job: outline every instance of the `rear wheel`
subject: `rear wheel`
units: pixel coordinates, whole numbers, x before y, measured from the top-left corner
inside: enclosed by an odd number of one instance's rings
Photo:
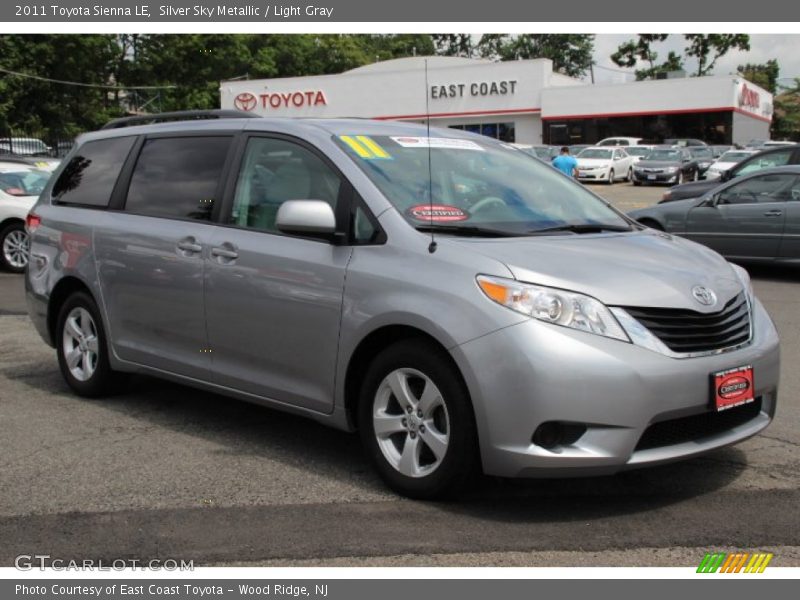
[[[86,292],[76,292],[65,301],[60,310],[57,323],[55,340],[59,365],[62,375],[70,387],[79,395],[89,397],[97,397],[107,395],[117,391],[125,379],[125,375],[112,370],[109,363],[107,340],[98,309],[93,299]]]
[[[397,343],[382,351],[369,367],[362,386],[359,405],[359,424],[361,439],[367,453],[387,485],[400,494],[419,499],[434,499],[452,496],[462,489],[475,471],[477,464],[477,436],[473,413],[467,390],[455,368],[442,349],[421,341],[411,340]]]
[[[0,231],[0,266],[6,270],[17,273],[23,272],[28,262],[28,255],[29,237],[22,222],[16,222],[8,225]]]

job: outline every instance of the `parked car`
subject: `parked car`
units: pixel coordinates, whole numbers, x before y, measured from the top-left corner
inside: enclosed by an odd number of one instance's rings
[[[737,150],[737,147],[732,145],[712,145],[710,147],[712,151],[714,158],[717,159],[721,156],[729,151]]]
[[[646,229],[567,176],[489,137],[407,123],[358,120],[227,118],[233,111],[193,113],[191,120],[143,125],[138,117],[114,122],[102,131],[82,136],[27,218],[31,261],[25,277],[30,318],[43,339],[55,348],[61,373],[74,393],[98,398],[118,389],[126,372],[147,373],[305,416],[342,429],[359,431],[366,453],[390,487],[414,498],[453,495],[479,466],[488,474],[511,477],[605,474],[689,457],[746,439],[766,428],[775,413],[779,374],[779,340],[771,319],[753,294],[747,272],[700,245]]]
[[[594,146],[633,146],[642,144],[645,138],[633,137],[609,137],[601,140]]]
[[[622,147],[587,147],[576,156],[577,162],[577,179],[581,181],[600,181],[611,184],[618,180],[630,181],[632,174],[633,159]]]
[[[743,160],[733,167],[722,173],[718,180],[690,183],[674,186],[665,192],[660,202],[669,202],[680,199],[700,197],[708,191],[716,187],[720,181],[724,181],[763,169],[780,166],[800,163],[800,145],[796,144],[794,146],[775,148],[757,153]]]
[[[758,153],[754,150],[732,150],[723,154],[711,165],[706,173],[706,179],[711,180],[716,180],[721,178],[723,173],[735,166],[743,160]]]
[[[638,162],[653,150],[656,147],[652,145],[637,145],[635,146],[626,147],[625,151],[632,157],[634,164]]]
[[[28,258],[28,235],[25,229],[25,219],[48,180],[51,173],[18,163],[0,160],[0,269],[18,273],[24,271]]]
[[[754,172],[719,185],[699,198],[681,200],[634,211],[628,214],[641,223],[650,227],[677,234],[709,247],[731,260],[787,261],[794,262],[800,260],[800,165],[793,165]]]
[[[706,142],[702,140],[694,138],[668,138],[664,140],[664,145],[673,146],[687,147],[702,146],[707,146]]]
[[[585,149],[591,146],[590,144],[574,144],[568,146],[571,155],[575,156]]]
[[[551,162],[554,157],[558,155],[559,149],[552,146],[544,145],[539,145],[521,144],[517,143],[512,145],[520,150],[538,158],[543,161],[548,163]]]
[[[698,172],[698,177],[701,179],[705,178],[707,172],[711,165],[714,161],[713,152],[711,148],[707,146],[690,146],[686,148],[697,164]]]
[[[57,168],[60,163],[60,159],[48,157],[41,157],[25,156],[10,154],[0,154],[0,162],[8,164],[9,163],[22,164],[20,165],[30,166],[39,169],[52,172]]]
[[[687,180],[698,180],[698,165],[687,148],[658,146],[634,165],[632,178],[634,185],[651,184],[675,183],[679,184]]]
[[[0,153],[7,153],[28,156],[45,156],[51,154],[52,148],[46,145],[42,140],[35,138],[12,137],[10,138],[0,138]]]

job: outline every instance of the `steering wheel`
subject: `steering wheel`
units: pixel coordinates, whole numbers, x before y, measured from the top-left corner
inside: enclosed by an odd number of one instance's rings
[[[480,200],[470,207],[470,213],[474,214],[494,205],[507,206],[505,201],[498,197],[493,196],[489,196]]]

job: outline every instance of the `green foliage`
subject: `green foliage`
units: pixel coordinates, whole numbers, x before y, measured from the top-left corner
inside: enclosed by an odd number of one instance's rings
[[[712,71],[718,59],[732,50],[750,50],[750,37],[746,34],[685,34],[688,45],[685,50],[687,56],[695,57],[698,61],[697,76],[707,75]]]
[[[553,61],[554,70],[569,76],[577,77],[585,75],[591,67],[594,44],[594,35],[588,34],[521,34],[517,35],[495,34],[482,35],[477,47],[479,54],[483,57],[501,61],[541,58],[547,58]]]
[[[637,80],[654,79],[661,73],[683,69],[685,58],[673,51],[669,52],[666,60],[660,64],[657,63],[658,54],[651,47],[653,43],[666,41],[668,34],[639,34],[638,40],[630,40],[620,45],[611,58],[614,63],[621,67],[632,68],[643,62],[649,66],[635,71]],[[732,50],[750,50],[750,39],[748,34],[684,34],[687,45],[684,50],[684,55],[697,59],[697,70],[693,75],[698,76],[707,75],[711,73],[718,59]]]
[[[754,64],[748,63],[744,65],[740,65],[737,69],[741,76],[773,94],[777,93],[777,83],[780,69],[776,59],[771,59],[763,64]]]
[[[454,56],[472,58],[477,55],[477,49],[473,41],[473,36],[470,34],[433,34],[431,37],[437,54],[445,56]]]
[[[786,139],[800,142],[800,78],[796,78],[791,86],[784,89],[784,91],[775,96],[774,103],[774,112],[772,128],[772,139]]]
[[[0,68],[31,75],[109,87],[105,89],[54,83],[0,73],[0,127],[40,132],[44,135],[72,136],[80,132],[97,128],[110,119],[122,115],[128,108],[152,112],[173,110],[218,108],[219,104],[219,81],[237,78],[272,78],[337,73],[372,62],[414,55],[432,55],[436,50],[431,36],[408,34],[386,35],[265,35],[245,34],[93,35],[0,35]],[[133,90],[134,86],[165,86],[159,90]]]

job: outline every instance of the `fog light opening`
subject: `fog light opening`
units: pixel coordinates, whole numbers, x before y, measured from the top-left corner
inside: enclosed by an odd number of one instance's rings
[[[586,432],[587,428],[585,424],[552,421],[543,423],[534,431],[532,438],[532,443],[543,448],[550,450],[562,446],[573,444]]]

